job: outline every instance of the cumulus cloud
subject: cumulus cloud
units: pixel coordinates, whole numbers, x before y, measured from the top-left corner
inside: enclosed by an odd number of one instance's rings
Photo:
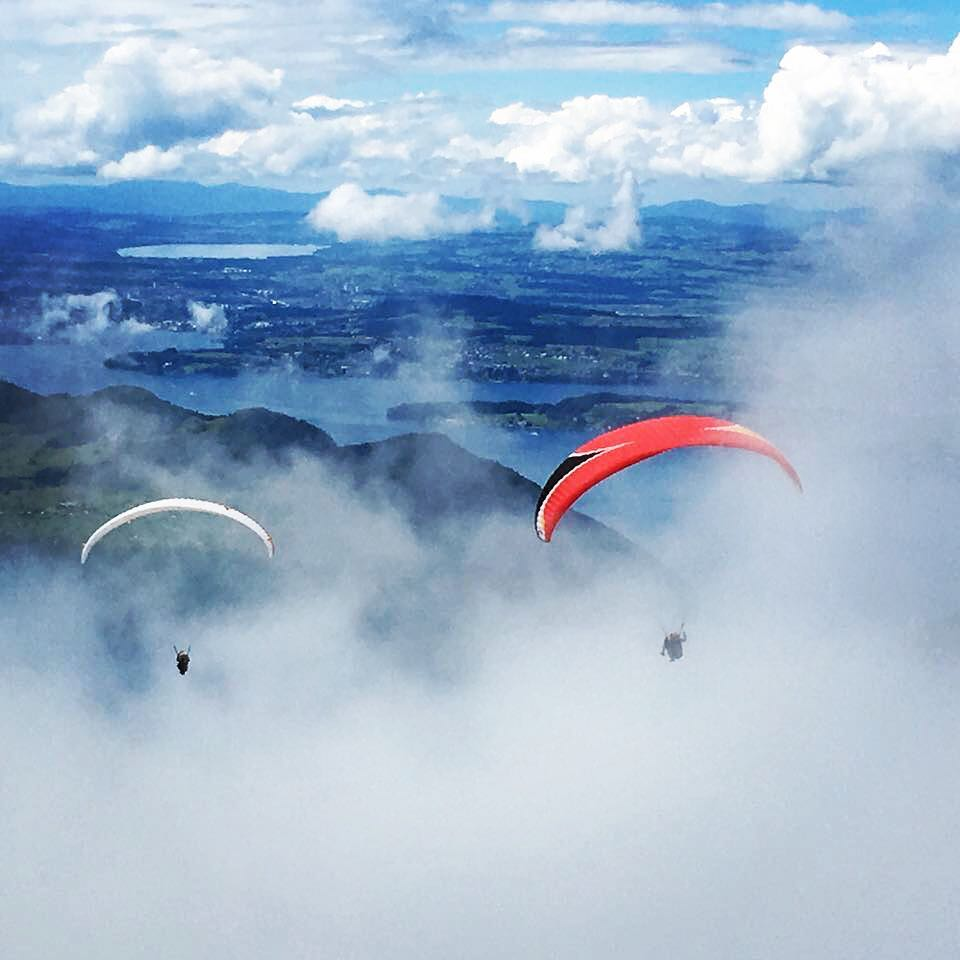
[[[112,46],[81,80],[14,116],[9,134],[0,143],[0,162],[10,166],[93,173],[110,180],[176,176],[207,182],[228,179],[275,182],[283,187],[327,185],[362,175],[379,185],[399,186],[442,176],[445,165],[434,156],[438,146],[464,132],[464,120],[456,106],[438,95],[408,94],[378,102],[316,94],[296,100],[291,109],[281,105],[282,70],[269,70],[250,60],[220,56],[196,47],[138,36]]]
[[[440,98],[410,96],[394,101],[367,104],[361,109],[292,111],[264,126],[226,131],[198,145],[198,153],[216,161],[222,173],[242,177],[268,176],[286,179],[296,177],[326,181],[363,174],[381,184],[391,184],[403,179],[427,175],[438,145],[462,132],[462,123]]]
[[[112,161],[105,164],[97,171],[102,178],[116,180],[150,178],[157,178],[176,171],[183,166],[185,150],[179,146],[172,147],[168,150],[161,150],[152,144],[141,149],[126,154],[118,161]]]
[[[445,234],[470,232],[491,227],[494,211],[486,209],[473,213],[452,213],[446,209],[438,193],[413,193],[403,196],[368,194],[357,184],[345,183],[337,187],[310,212],[307,219],[317,231],[334,231],[341,241],[360,240],[383,241],[391,239],[421,239]]]
[[[384,124],[376,114],[363,114],[319,119],[306,112],[293,112],[284,120],[253,129],[229,130],[199,146],[199,151],[218,157],[223,168],[236,168],[254,176],[265,174],[282,177],[301,175],[322,177],[332,170],[337,170],[350,161],[355,147],[370,154],[374,144],[388,142],[383,140]],[[401,138],[389,143],[394,155],[406,150],[406,142]]]
[[[191,324],[197,331],[216,337],[224,336],[228,325],[228,320],[223,305],[216,303],[206,303],[191,300],[187,303]]]
[[[551,112],[516,103],[493,111],[489,122],[509,132],[498,141],[461,140],[459,144],[468,157],[497,156],[523,174],[542,172],[560,181],[582,182],[630,168],[638,177],[661,174],[739,178],[748,182],[854,177],[860,164],[896,155],[933,153],[948,157],[960,149],[960,37],[945,54],[896,54],[881,44],[859,49],[823,50],[802,44],[788,50],[759,102],[718,98],[686,102],[667,113],[639,97],[617,98],[602,96],[573,98]]]
[[[944,53],[872,46],[795,45],[786,53],[759,99],[714,98],[662,105],[642,97],[584,96],[571,98],[552,108],[517,102],[481,114],[478,105],[439,97],[406,97],[378,102],[316,94],[290,102],[280,96],[282,73],[245,59],[223,57],[185,44],[137,36],[113,45],[78,81],[13,118],[10,137],[0,144],[0,161],[8,166],[93,172],[112,180],[172,176],[208,181],[233,179],[305,188],[355,181],[408,191],[455,185],[448,192],[487,190],[493,178],[601,184],[629,169],[638,181],[661,176],[761,182],[850,180],[866,165],[894,156],[921,152],[948,158],[960,148],[960,39]],[[557,39],[557,31],[521,25],[495,46],[432,46],[421,69],[580,69],[717,71],[744,68],[743,57],[719,45],[676,41],[636,44]],[[539,23],[553,16],[693,15],[735,19],[765,16],[777,22],[827,15],[817,6],[793,4],[683,7],[611,4],[529,4],[522,7]],[[395,23],[416,21],[416,11],[406,10]],[[393,64],[413,54],[401,44]]]
[[[512,131],[495,146],[495,152],[521,173],[548,173],[561,180],[578,182],[630,168],[642,168],[647,149],[640,131],[656,126],[657,113],[644,97],[614,98],[603,94],[566,100],[557,111],[544,111],[516,103],[495,110],[489,118],[491,123]]]
[[[313,110],[320,110],[334,112],[349,108],[354,109],[362,109],[369,104],[364,100],[334,98],[321,94],[316,94],[293,103],[293,109],[306,111]]]
[[[657,2],[630,3],[619,0],[549,0],[540,3],[511,0],[495,0],[486,10],[486,17],[490,20],[532,22],[571,25],[603,25],[612,24],[675,27],[731,27],[776,30],[803,30],[834,31],[846,29],[852,25],[852,19],[839,11],[825,10],[814,4],[787,2],[776,3],[730,4],[719,3],[683,7]]]
[[[150,325],[132,316],[124,316],[124,306],[116,290],[108,289],[92,294],[41,294],[39,316],[34,319],[29,327],[31,333],[41,339],[64,340],[77,343],[86,343],[108,339],[112,340],[133,337],[153,331]]]
[[[960,149],[960,36],[944,55],[933,55],[916,63],[898,57],[880,43],[858,53],[833,55],[802,45],[788,51],[764,93],[757,119],[758,155],[751,171],[763,177],[829,176],[836,172],[849,170],[860,161],[888,153],[923,151],[953,152]]]
[[[41,47],[47,80],[29,84],[31,101],[48,92],[70,62],[81,52],[136,39],[156,40],[191,48],[201,48],[225,63],[237,55],[271,66],[282,65],[293,83],[294,99],[310,94],[319,84],[332,87],[348,79],[368,79],[372,70],[402,68],[416,55],[416,48],[405,44],[417,15],[407,4],[384,4],[378,0],[324,0],[320,8],[287,0],[214,0],[202,3],[191,0],[107,0],[93,5],[89,0],[4,0],[4,34],[0,44],[10,56],[0,55],[0,76],[14,55]],[[9,71],[9,80],[22,80]]]
[[[634,178],[628,173],[622,177],[621,183],[613,198],[610,208],[598,216],[592,216],[584,206],[574,206],[567,209],[563,222],[556,227],[539,226],[534,237],[534,247],[544,250],[566,250],[581,249],[596,253],[630,250],[640,244],[641,238],[641,229],[639,221],[639,199]]]
[[[822,179],[855,175],[858,165],[886,157],[927,152],[950,154],[960,149],[960,37],[944,55],[899,56],[880,43],[857,50],[824,51],[811,46],[793,46],[782,59],[759,104],[742,105],[711,118],[685,112],[682,127],[675,129],[676,147],[653,158],[651,168],[658,172],[739,177],[747,180]]]
[[[97,64],[87,70],[81,83],[68,86],[37,106],[20,111],[15,120],[16,146],[20,162],[25,165],[68,166],[79,164],[102,164],[117,160],[117,171],[148,161],[143,150],[156,149],[155,160],[173,147],[186,139],[206,137],[233,126],[246,125],[261,116],[281,82],[282,70],[269,71],[244,58],[218,59],[196,48],[141,38],[124,41],[108,49]]]

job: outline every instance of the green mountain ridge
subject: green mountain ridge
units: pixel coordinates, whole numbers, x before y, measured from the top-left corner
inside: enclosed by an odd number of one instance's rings
[[[394,507],[422,534],[452,522],[463,526],[481,517],[502,515],[530,526],[540,486],[497,462],[476,457],[439,433],[410,433],[377,442],[338,446],[326,432],[308,422],[256,407],[221,416],[200,413],[174,405],[139,387],[110,387],[85,396],[41,395],[0,380],[0,551],[16,547],[58,553],[75,550],[100,522],[136,503],[168,496],[199,496],[222,500],[238,496],[257,504],[260,485],[304,459],[321,463],[332,478],[370,508]],[[567,520],[570,533],[616,549],[628,543],[603,525],[579,514]]]
[[[422,426],[443,422],[478,422],[497,427],[532,430],[563,430],[586,429],[597,431],[612,429],[640,419],[681,414],[732,417],[737,408],[734,403],[693,401],[657,396],[646,396],[600,392],[565,398],[557,402],[497,401],[465,401],[411,402],[398,404],[388,409],[387,416],[389,420],[410,422]]]

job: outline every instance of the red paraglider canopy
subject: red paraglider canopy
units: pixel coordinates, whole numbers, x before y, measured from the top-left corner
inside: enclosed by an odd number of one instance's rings
[[[711,446],[732,447],[759,453],[776,461],[790,477],[798,488],[803,489],[797,472],[783,454],[767,440],[748,428],[726,420],[711,417],[680,415],[642,421],[609,431],[580,446],[561,463],[543,486],[536,510],[535,527],[540,539],[548,543],[556,526],[564,514],[580,496],[596,484],[628,466],[676,448],[695,446]]]

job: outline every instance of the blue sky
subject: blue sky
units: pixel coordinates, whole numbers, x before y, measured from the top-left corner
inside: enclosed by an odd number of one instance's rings
[[[435,193],[479,196],[493,206],[542,196],[602,206],[635,191],[623,189],[627,179],[651,200],[695,195],[721,200],[786,198],[795,203],[847,203],[871,171],[931,155],[950,158],[960,149],[960,43],[960,14],[947,2],[896,3],[638,2],[631,0],[399,0],[324,0],[308,6],[284,0],[5,0],[5,34],[0,43],[0,178],[17,182],[72,180],[99,183],[145,178],[243,182],[287,189],[329,191],[346,184],[431,198]]]

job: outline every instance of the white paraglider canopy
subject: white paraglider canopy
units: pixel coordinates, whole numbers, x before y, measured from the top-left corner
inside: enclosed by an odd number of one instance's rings
[[[184,498],[170,498],[149,502],[136,506],[121,513],[101,525],[84,543],[81,552],[81,564],[85,563],[93,546],[109,533],[123,525],[147,515],[170,511],[206,513],[226,517],[243,525],[256,534],[263,543],[269,557],[273,558],[275,551],[274,543],[269,533],[254,519],[231,507],[219,503],[196,499]]]

